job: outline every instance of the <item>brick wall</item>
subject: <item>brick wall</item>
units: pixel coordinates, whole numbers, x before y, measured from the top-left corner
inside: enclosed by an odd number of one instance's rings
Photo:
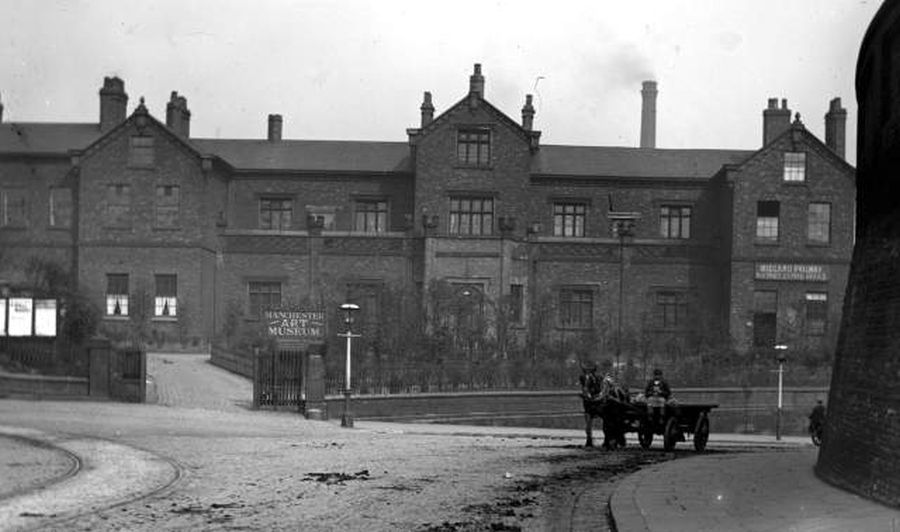
[[[34,257],[55,262],[67,270],[71,268],[74,219],[74,212],[68,227],[51,227],[50,222],[50,189],[56,187],[65,187],[72,191],[73,183],[68,158],[36,157],[26,158],[22,157],[0,160],[0,190],[14,190],[23,192],[25,196],[25,225],[0,228],[0,279],[4,279],[15,285],[25,282],[24,270],[30,259]]]
[[[900,114],[900,91],[896,84],[883,84],[900,59],[900,3],[885,2],[870,27],[860,53],[857,68],[857,93],[859,104],[858,150],[859,168],[859,231],[848,287],[832,379],[824,442],[816,468],[817,474],[829,482],[890,505],[900,507],[900,341],[897,319],[900,314],[900,263],[897,258],[900,247],[900,214],[896,199],[896,170],[900,165],[900,138],[895,127]]]
[[[230,185],[229,227],[246,229],[259,228],[259,198],[266,195],[285,196],[293,199],[292,230],[306,230],[307,206],[326,207],[334,208],[334,230],[349,231],[353,229],[354,200],[360,198],[382,198],[388,201],[389,219],[389,231],[404,231],[407,227],[407,216],[412,215],[412,186],[410,178],[402,175],[388,176],[342,176],[328,175],[268,178],[264,176],[247,175],[233,179]]]
[[[794,128],[729,174],[732,209],[729,267],[730,289],[730,317],[729,329],[736,348],[743,351],[751,348],[753,336],[753,299],[755,290],[773,290],[777,292],[777,342],[789,344],[789,348],[807,347],[833,349],[844,293],[853,241],[855,186],[852,170],[841,162],[823,145],[803,129]],[[821,265],[826,272],[828,281],[775,281],[754,279],[757,263],[798,264]],[[811,337],[804,331],[805,293],[809,292],[827,292],[829,320],[826,335]],[[822,202],[831,204],[831,231],[829,245],[811,244],[807,237],[807,215],[809,202]],[[779,201],[779,236],[776,243],[762,242],[756,238],[757,207],[758,201]],[[784,155],[786,151],[806,153],[806,180],[801,183],[786,183],[783,179]]]
[[[132,136],[139,134],[133,120],[116,130],[83,156],[79,176],[79,276],[81,284],[105,315],[106,275],[112,273],[128,274],[132,316],[128,318],[106,317],[102,322],[101,330],[118,337],[131,334],[140,328],[154,347],[175,346],[201,348],[216,326],[218,302],[216,261],[218,245],[216,234],[219,212],[223,210],[226,189],[222,175],[210,166],[205,169],[200,157],[152,121],[143,134],[154,138],[154,164],[146,168],[129,166],[129,143]],[[177,309],[175,318],[154,317],[155,278],[157,274],[177,275]],[[113,227],[107,203],[107,188],[115,184],[129,185],[131,197],[129,223]],[[157,186],[178,186],[178,206],[177,221],[173,227],[160,227],[157,216]],[[137,323],[138,296],[145,297],[147,320],[143,325]]]

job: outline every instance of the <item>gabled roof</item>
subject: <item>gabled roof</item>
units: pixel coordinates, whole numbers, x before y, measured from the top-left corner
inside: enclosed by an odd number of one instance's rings
[[[534,134],[539,134],[539,132],[526,130],[518,123],[512,119],[484,98],[470,93],[451,106],[435,118],[426,126],[420,129],[420,135],[425,135],[438,128],[442,124],[447,121],[454,111],[461,107],[470,105],[470,101],[473,97],[477,98],[477,107],[483,109],[497,121],[504,124],[521,137],[527,141]]]
[[[545,145],[540,148],[532,162],[532,175],[539,176],[604,177],[692,179],[707,179],[713,177],[725,164],[739,164],[751,156],[756,151],[744,150],[701,149],[671,149]]]
[[[329,141],[299,140],[282,140],[278,141],[231,139],[190,139],[190,143],[201,153],[216,155],[238,170],[279,171],[360,172],[392,173],[399,172],[412,172],[409,144],[405,142]]]
[[[843,169],[847,175],[855,178],[855,167],[837,154],[815,135],[808,130],[802,122],[794,122],[784,131],[778,135],[762,148],[752,153],[752,156],[745,159],[738,164],[742,166],[754,159],[758,154],[762,154],[769,151],[772,146],[780,142],[782,138],[797,133],[801,135],[815,147],[821,156]]]
[[[2,122],[0,126],[0,153],[33,154],[33,155],[50,154],[65,155],[70,149],[81,149],[86,147],[102,136],[98,123],[16,123]]]

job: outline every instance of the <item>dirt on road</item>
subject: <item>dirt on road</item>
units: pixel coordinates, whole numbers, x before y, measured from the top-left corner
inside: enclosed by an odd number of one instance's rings
[[[133,497],[87,515],[59,516],[41,530],[375,530],[441,531],[519,530],[609,530],[608,499],[618,481],[644,465],[691,455],[633,448],[615,452],[581,448],[582,436],[562,437],[513,437],[487,428],[465,434],[426,425],[398,425],[358,422],[355,429],[342,429],[336,422],[313,422],[287,412],[251,412],[240,406],[244,396],[240,381],[199,358],[170,355],[150,358],[162,405],[0,401],[2,423],[57,433],[87,435],[149,451],[169,461],[178,469],[178,480],[166,489],[146,497]]]

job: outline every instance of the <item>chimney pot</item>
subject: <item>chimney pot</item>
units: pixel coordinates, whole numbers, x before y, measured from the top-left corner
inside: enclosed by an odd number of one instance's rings
[[[170,98],[166,108],[166,125],[176,134],[183,138],[188,138],[190,130],[190,118],[191,114],[187,106],[187,101],[185,97],[178,94],[176,90],[170,93]]]
[[[530,132],[533,128],[533,120],[535,112],[532,102],[533,102],[533,96],[527,93],[525,103],[522,109],[522,128]]]
[[[640,144],[641,148],[656,148],[656,101],[658,92],[656,81],[648,80],[642,83],[642,106],[641,121]]]
[[[847,111],[841,107],[841,98],[833,98],[829,104],[829,109],[825,116],[825,141],[826,145],[842,158],[845,158],[846,138],[846,123]]]
[[[2,100],[0,100],[0,123],[2,123],[3,119],[3,113],[4,107],[2,103]]]
[[[275,142],[282,140],[282,133],[283,119],[281,114],[268,114],[268,132],[267,137],[268,141]]]
[[[423,128],[430,124],[433,119],[434,107],[432,103],[432,96],[429,91],[425,91],[423,97],[423,102],[420,107],[421,115],[421,127]]]
[[[477,94],[480,98],[484,99],[484,78],[481,71],[481,63],[475,63],[473,73],[470,77],[470,94]]]
[[[781,99],[781,108],[777,107],[778,98],[770,98],[768,101],[768,107],[763,110],[763,146],[767,145],[773,141],[791,126],[791,112],[787,105],[787,99]]]
[[[124,89],[124,83],[119,77],[105,77],[103,85],[99,92],[100,100],[100,128],[101,132],[105,132],[111,129],[125,120],[127,116],[127,105],[128,97]]]

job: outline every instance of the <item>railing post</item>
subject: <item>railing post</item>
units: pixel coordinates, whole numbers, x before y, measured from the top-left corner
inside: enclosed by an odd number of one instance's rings
[[[254,409],[259,409],[260,405],[259,399],[260,391],[260,385],[259,381],[260,375],[260,366],[259,347],[255,346],[254,345],[252,353],[253,360],[252,364],[253,370],[253,397],[252,401]]]

